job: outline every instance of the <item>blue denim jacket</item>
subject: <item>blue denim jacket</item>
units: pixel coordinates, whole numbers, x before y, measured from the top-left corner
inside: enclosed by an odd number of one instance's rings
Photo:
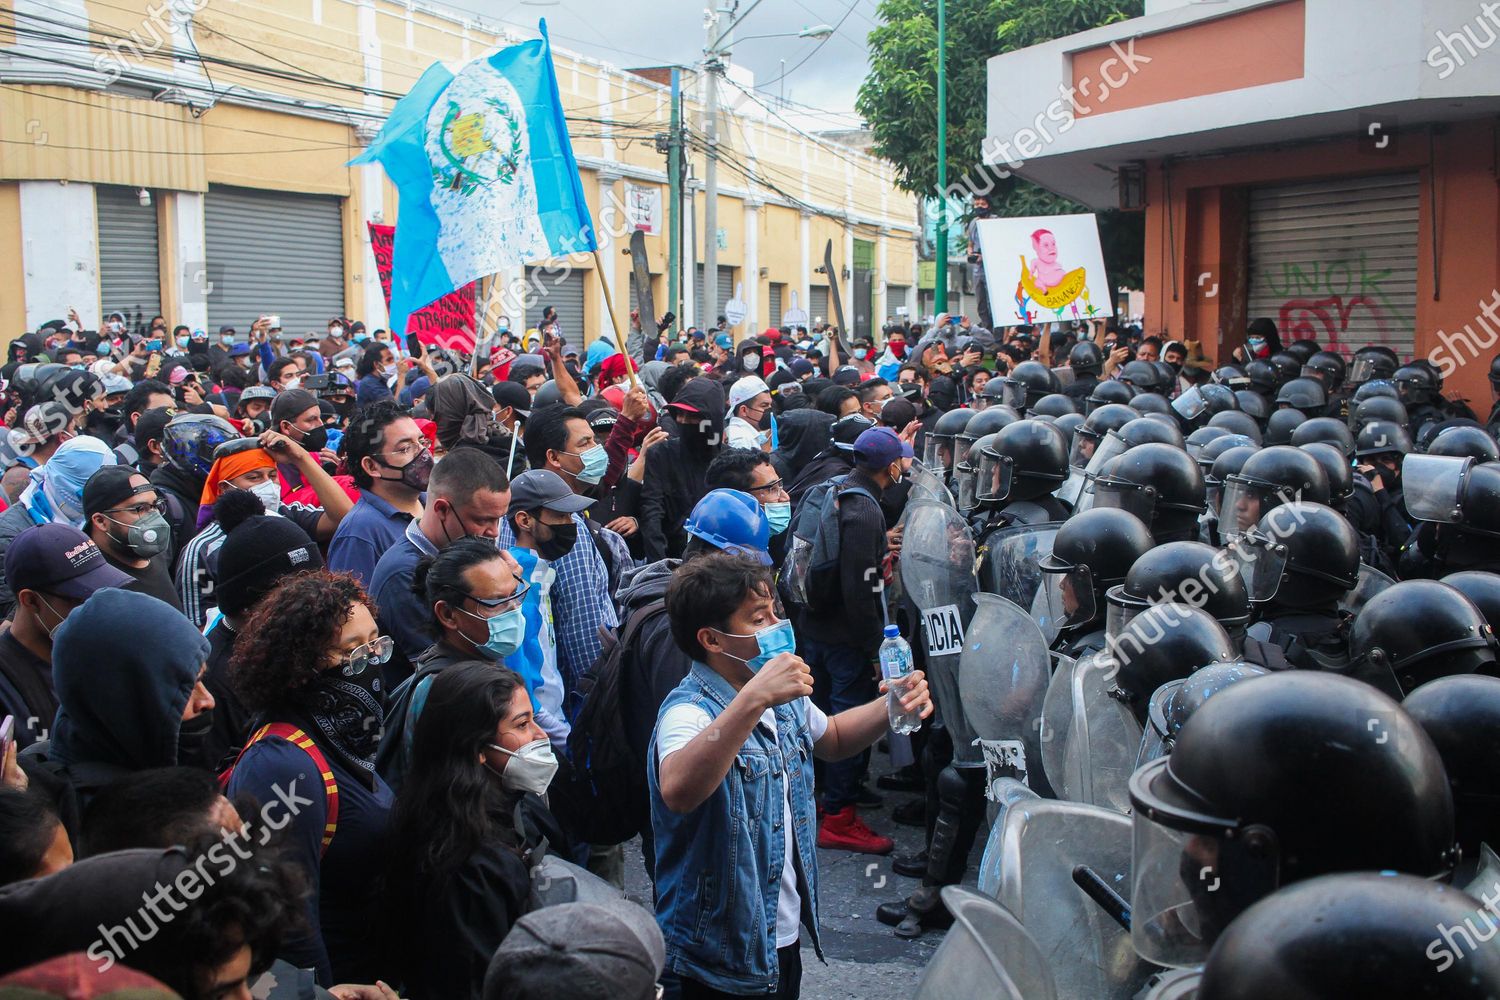
[[[656,733],[652,739],[648,770],[656,862],[657,918],[666,939],[667,968],[724,992],[775,992],[778,987],[775,924],[784,855],[784,776],[792,781],[791,800],[803,921],[820,960],[822,956],[817,930],[817,877],[813,763],[813,746],[801,706],[785,705],[775,708],[778,739],[758,724],[717,790],[693,812],[683,815],[668,810],[660,795]],[[687,677],[663,702],[661,713],[678,704],[693,704],[717,719],[736,694],[732,686],[710,668],[695,661]],[[785,756],[780,748],[795,748]]]

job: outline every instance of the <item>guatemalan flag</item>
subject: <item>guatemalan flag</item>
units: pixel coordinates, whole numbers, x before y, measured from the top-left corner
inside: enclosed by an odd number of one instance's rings
[[[433,64],[393,109],[376,141],[350,165],[380,163],[398,191],[400,215],[395,238],[389,328],[404,331],[410,313],[471,282],[517,264],[596,249],[596,238],[566,126],[544,21],[539,39],[518,44],[452,69],[441,63]]]

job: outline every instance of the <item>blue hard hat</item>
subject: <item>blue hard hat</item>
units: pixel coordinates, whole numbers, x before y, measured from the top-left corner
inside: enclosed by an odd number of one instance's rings
[[[686,532],[721,550],[756,557],[762,564],[771,565],[768,549],[771,533],[769,519],[757,501],[747,493],[733,489],[721,488],[710,491],[695,506],[684,524]]]

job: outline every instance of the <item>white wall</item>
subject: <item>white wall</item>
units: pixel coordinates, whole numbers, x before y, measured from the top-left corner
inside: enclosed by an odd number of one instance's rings
[[[77,308],[85,328],[98,329],[100,319],[96,206],[93,185],[52,181],[21,181],[19,187],[27,329],[34,329],[51,319],[66,319],[69,308]]]

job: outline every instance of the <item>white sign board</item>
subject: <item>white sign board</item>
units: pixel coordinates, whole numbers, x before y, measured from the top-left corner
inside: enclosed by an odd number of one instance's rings
[[[801,327],[806,328],[808,324],[808,313],[798,306],[798,292],[793,289],[790,293],[791,301],[791,307],[783,313],[781,325],[788,328]]]
[[[1062,216],[982,219],[977,224],[977,233],[995,328],[1060,321],[1102,319],[1113,314],[1114,298],[1105,271],[1096,218],[1093,214]]]
[[[964,646],[964,632],[959,607],[955,604],[933,608],[923,612],[923,627],[927,642],[927,655],[931,657],[961,653]]]
[[[725,318],[731,326],[738,326],[744,322],[747,311],[742,292],[742,283],[736,282],[734,296],[725,304],[724,311]]]
[[[662,193],[660,187],[653,185],[639,185],[626,181],[624,185],[626,205],[632,229],[652,234],[662,233]]]

